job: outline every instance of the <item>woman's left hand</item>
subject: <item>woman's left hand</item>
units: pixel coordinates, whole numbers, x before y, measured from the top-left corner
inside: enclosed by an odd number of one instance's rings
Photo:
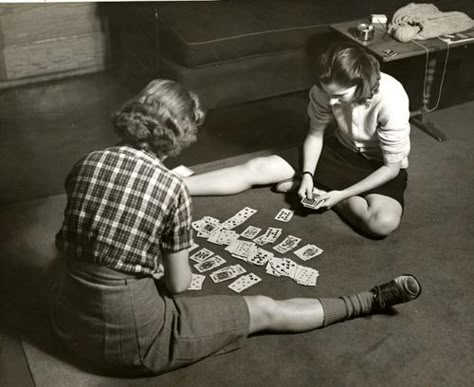
[[[324,208],[330,209],[334,206],[340,202],[346,199],[346,197],[344,191],[334,190],[324,194],[317,198],[319,199],[323,199],[323,200],[315,209]]]

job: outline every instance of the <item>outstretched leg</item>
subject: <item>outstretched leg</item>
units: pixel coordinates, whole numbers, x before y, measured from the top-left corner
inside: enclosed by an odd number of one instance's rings
[[[184,178],[184,180],[191,194],[196,196],[203,195],[226,195],[235,194],[246,190],[256,185],[262,185],[275,183],[293,177],[295,173],[294,169],[282,158],[275,155],[270,156],[254,158],[243,164],[227,168],[217,170]]]
[[[387,283],[375,287],[370,290],[346,297],[322,299],[299,298],[284,300],[276,300],[263,296],[249,296],[245,297],[250,313],[250,323],[249,332],[253,333],[265,330],[274,331],[297,332],[306,331],[326,326],[334,323],[385,310],[394,305],[411,301],[417,298],[421,292],[421,285],[413,275],[402,275]]]
[[[370,194],[365,197],[357,196],[352,197],[336,205],[334,208],[346,221],[357,229],[365,233],[374,237],[383,237],[387,236],[399,226],[403,210],[399,202],[394,199],[384,195],[376,194]]]

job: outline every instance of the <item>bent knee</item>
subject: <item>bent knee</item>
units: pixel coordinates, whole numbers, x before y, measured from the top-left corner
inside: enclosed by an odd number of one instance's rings
[[[279,156],[275,155],[270,155],[272,156],[258,157],[250,160],[245,163],[245,168],[247,168],[252,175],[261,176],[267,177],[269,181],[279,181],[290,178],[294,175],[294,171],[290,164],[283,159]]]
[[[395,213],[380,212],[371,217],[368,225],[370,230],[375,236],[380,237],[386,237],[398,228],[401,220],[401,216]]]

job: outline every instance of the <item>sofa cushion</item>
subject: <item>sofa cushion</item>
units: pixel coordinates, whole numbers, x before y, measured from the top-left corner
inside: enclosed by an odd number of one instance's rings
[[[160,22],[160,43],[163,54],[179,64],[191,67],[221,62],[254,55],[301,48],[305,45],[308,37],[319,32],[327,32],[328,24],[368,16],[370,0],[335,0],[327,1],[305,0],[226,0],[213,2],[165,2],[157,5],[158,15]]]
[[[187,67],[161,57],[160,76],[176,80],[184,84],[197,93],[206,109],[211,109],[293,92],[308,89],[314,82],[315,73],[311,69],[311,63],[304,49],[279,52],[216,64],[213,66]]]
[[[370,13],[392,13],[409,2],[409,0],[390,0],[379,2],[368,0],[330,0],[326,1],[310,0],[224,0],[220,1],[167,2],[158,3],[157,10],[160,23],[160,40],[161,48],[165,55],[177,63],[190,67],[222,62],[253,55],[300,48],[305,45],[307,37],[328,29],[329,24],[342,22],[364,17],[368,17]],[[470,3],[472,9],[472,0],[434,0],[441,10],[454,10],[467,11]]]

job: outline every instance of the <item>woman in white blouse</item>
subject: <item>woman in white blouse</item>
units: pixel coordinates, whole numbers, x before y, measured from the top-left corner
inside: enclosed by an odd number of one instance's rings
[[[321,57],[318,83],[310,90],[308,112],[311,124],[302,149],[302,163],[289,152],[253,159],[240,165],[186,178],[185,182],[193,195],[221,195],[238,193],[255,185],[278,183],[275,188],[279,192],[297,191],[301,198],[318,199],[315,210],[333,208],[350,224],[360,232],[371,237],[386,237],[399,226],[404,206],[404,193],[407,183],[408,155],[410,151],[409,99],[401,83],[389,75],[381,72],[377,60],[360,47],[350,43],[340,43],[330,47]]]

